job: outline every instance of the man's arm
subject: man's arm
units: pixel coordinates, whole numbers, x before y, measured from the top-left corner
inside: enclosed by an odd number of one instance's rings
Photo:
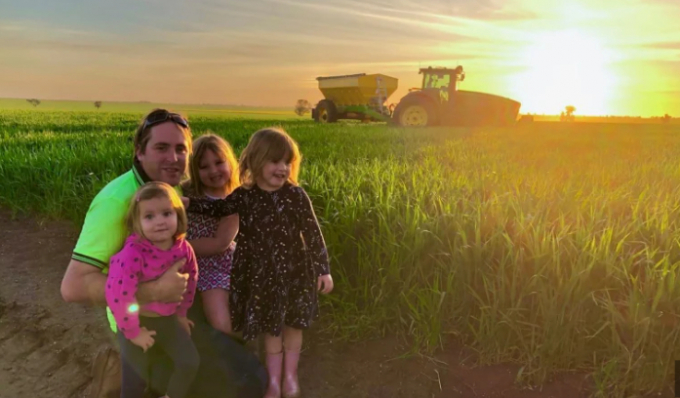
[[[77,260],[71,259],[61,284],[61,295],[66,302],[87,304],[97,306],[106,306],[106,302],[104,292],[107,275],[103,274],[101,269],[95,267]]]
[[[122,249],[127,233],[124,221],[128,206],[127,202],[118,198],[107,195],[98,194],[90,205],[80,235],[61,284],[61,293],[64,301],[106,307],[105,290],[109,258]],[[181,302],[188,275],[182,275],[177,272],[185,262],[181,261],[173,266],[175,272],[167,272],[160,278],[154,281],[140,284],[136,298],[141,305],[152,301]]]
[[[68,302],[85,304],[106,307],[105,290],[107,275],[102,273],[101,269],[85,263],[72,259],[69,264],[61,284],[61,294],[64,300]],[[153,281],[140,283],[136,298],[141,305],[154,301],[169,302],[181,302],[187,285],[188,274],[180,273],[180,269],[187,260],[183,259],[176,263],[158,279]]]

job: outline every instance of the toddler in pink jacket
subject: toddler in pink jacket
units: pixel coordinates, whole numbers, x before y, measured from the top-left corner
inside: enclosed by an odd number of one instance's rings
[[[182,398],[186,396],[199,366],[199,356],[190,336],[192,323],[187,317],[187,313],[192,304],[195,295],[198,272],[196,259],[192,247],[184,238],[187,228],[187,218],[181,200],[172,187],[162,182],[150,182],[141,187],[131,202],[127,222],[131,234],[126,240],[123,249],[110,259],[106,290],[106,301],[116,321],[122,361],[132,366],[123,366],[122,398],[136,398],[132,392],[139,390],[132,384],[146,377],[149,361],[148,349],[153,347],[164,351],[173,361],[174,371],[168,383],[166,398]],[[155,302],[139,305],[135,297],[138,284],[157,279],[175,263],[182,260],[186,261],[179,272],[188,274],[187,287],[181,303],[169,303]],[[132,372],[131,367],[137,374],[125,374]]]

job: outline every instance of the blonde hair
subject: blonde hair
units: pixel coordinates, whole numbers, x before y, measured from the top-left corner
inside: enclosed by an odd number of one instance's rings
[[[205,187],[200,178],[199,172],[200,170],[200,163],[205,153],[209,150],[228,164],[231,172],[227,187],[228,192],[231,192],[240,185],[239,178],[239,165],[231,145],[221,137],[210,132],[200,137],[193,142],[193,152],[190,158],[190,180],[183,185],[183,188],[192,191],[195,195],[202,196],[205,194]]]
[[[287,163],[291,163],[291,169],[288,181],[294,185],[298,185],[297,179],[302,158],[297,143],[281,128],[271,127],[259,130],[251,136],[248,144],[241,154],[239,165],[240,167],[240,178],[244,187],[248,188],[252,188],[257,177],[262,175],[262,171],[266,162],[270,161],[275,162],[285,159]]]
[[[185,237],[187,230],[187,216],[182,202],[176,191],[168,184],[163,182],[153,181],[145,184],[138,189],[130,204],[126,219],[126,225],[129,232],[134,233],[144,238],[140,220],[140,203],[144,201],[156,198],[164,198],[170,200],[173,208],[177,214],[177,229],[174,235],[174,239],[181,239]]]

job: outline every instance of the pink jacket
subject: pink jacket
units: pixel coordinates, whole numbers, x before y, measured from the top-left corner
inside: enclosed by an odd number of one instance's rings
[[[192,305],[196,290],[196,285],[198,274],[197,263],[193,249],[185,239],[178,239],[169,250],[163,250],[155,246],[147,240],[133,233],[126,239],[123,249],[111,258],[110,262],[105,295],[109,307],[113,314],[119,329],[127,339],[136,338],[140,331],[139,316],[139,311],[144,310],[156,313],[162,316],[176,314],[181,317],[186,317],[188,310]],[[159,277],[174,263],[183,258],[187,260],[180,272],[189,274],[187,288],[182,302],[176,303],[153,302],[141,306],[137,305],[136,297],[137,287],[139,283],[155,280]]]

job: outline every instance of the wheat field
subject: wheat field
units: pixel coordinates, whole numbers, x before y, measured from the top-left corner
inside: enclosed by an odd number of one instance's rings
[[[480,363],[515,362],[521,364],[520,381],[542,383],[559,371],[588,371],[600,396],[628,396],[660,390],[672,380],[674,360],[679,357],[680,309],[680,125],[643,124],[543,123],[504,129],[398,129],[379,124],[341,123],[320,126],[306,118],[242,117],[203,113],[190,117],[194,138],[210,131],[227,138],[238,154],[256,129],[280,124],[298,141],[304,158],[300,178],[313,201],[331,255],[336,291],[323,299],[323,325],[339,339],[365,339],[393,334],[407,340],[415,351],[431,353],[461,341],[478,351]],[[38,216],[71,220],[79,227],[92,197],[108,182],[129,168],[132,157],[132,135],[141,114],[85,110],[71,111],[0,110],[0,206]]]

